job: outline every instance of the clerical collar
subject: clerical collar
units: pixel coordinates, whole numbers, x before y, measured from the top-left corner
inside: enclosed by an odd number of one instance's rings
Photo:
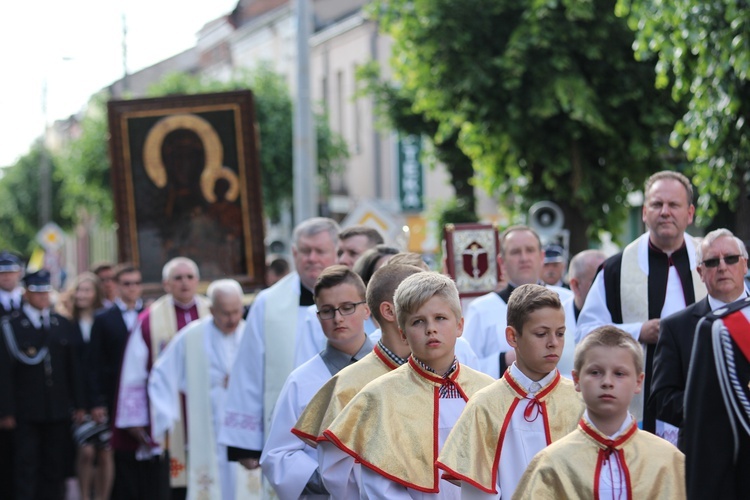
[[[196,302],[194,298],[188,303],[182,303],[176,300],[173,295],[173,302],[175,306],[181,309],[185,310],[189,310],[196,306]]]
[[[300,293],[299,306],[308,306],[315,305],[314,299],[313,292],[310,290],[300,281]]]
[[[611,440],[615,440],[625,432],[628,431],[633,421],[632,415],[628,412],[622,424],[618,430],[613,434],[607,437]],[[583,417],[590,426],[591,427],[601,432],[601,431],[591,420],[588,413],[588,408],[584,412]]]
[[[323,351],[321,351],[320,356],[331,373],[331,375],[334,375],[347,366],[361,359],[372,351],[373,347],[373,343],[369,339],[366,334],[362,333],[365,339],[365,341],[357,353],[353,356],[350,355],[339,350],[327,343]]]
[[[128,311],[140,311],[143,307],[143,303],[141,299],[137,299],[134,308],[129,308],[120,297],[116,297],[114,303],[120,310],[124,313]],[[174,304],[177,304],[176,300]]]
[[[382,340],[378,340],[378,346],[385,355],[389,358],[396,364],[400,366],[407,362],[408,358],[402,358],[398,356],[389,349],[383,344]]]
[[[679,252],[683,251],[687,254],[687,249],[685,240],[683,239],[682,245],[678,249],[671,253],[668,253],[657,247],[653,243],[649,237],[648,242],[648,246],[649,250],[654,252],[658,254],[662,254],[668,257],[671,257]],[[670,265],[674,265],[672,261],[670,260]]]
[[[748,290],[743,290],[741,294],[735,299],[727,303],[725,303],[715,298],[708,294],[708,299],[709,305],[712,311],[715,310],[742,299],[748,296]]]
[[[551,383],[556,375],[557,371],[553,370],[538,381],[533,381],[520,370],[515,361],[510,367],[510,373],[517,383],[529,393],[534,394]]]
[[[439,376],[446,379],[457,369],[457,360],[455,356],[451,365],[449,369],[443,374],[438,374],[435,370],[428,366],[412,355],[412,357],[419,367],[428,372]]]

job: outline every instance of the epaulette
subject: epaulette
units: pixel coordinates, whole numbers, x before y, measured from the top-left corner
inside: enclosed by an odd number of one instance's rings
[[[743,299],[733,302],[727,305],[717,309],[713,311],[706,316],[706,321],[713,321],[717,319],[720,319],[730,314],[750,306],[750,296]]]

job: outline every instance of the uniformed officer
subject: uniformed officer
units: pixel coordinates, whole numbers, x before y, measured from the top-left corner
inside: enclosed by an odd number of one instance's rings
[[[0,254],[0,317],[20,309],[23,289],[19,286],[22,272],[22,266],[20,258],[13,253],[4,250]]]
[[[21,308],[22,290],[19,284],[22,273],[22,263],[18,256],[6,250],[0,252],[0,318]],[[13,498],[13,450],[14,430],[7,426],[9,422],[0,418],[0,498]]]
[[[15,491],[17,499],[61,499],[63,495],[66,444],[70,438],[71,416],[80,421],[83,416],[83,385],[79,370],[76,331],[68,320],[50,310],[50,275],[45,269],[25,275],[24,301],[20,309],[1,319],[0,346],[0,420],[6,428],[15,428]]]

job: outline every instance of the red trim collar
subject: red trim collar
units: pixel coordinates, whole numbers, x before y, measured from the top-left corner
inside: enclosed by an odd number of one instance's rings
[[[379,345],[375,344],[373,351],[376,356],[391,370],[398,368],[398,365],[394,363],[392,359],[380,349]]]
[[[410,366],[416,373],[434,384],[441,385],[445,382],[445,378],[434,373],[424,370],[415,360],[412,356],[410,356],[408,362]],[[456,361],[456,369],[447,378],[452,382],[456,383],[461,367],[460,362]]]
[[[579,422],[579,426],[583,432],[594,440],[599,447],[606,448],[611,447],[617,449],[621,448],[638,430],[637,424],[634,418],[631,422],[629,428],[614,440],[611,440],[606,437],[598,430],[593,427],[584,417]]]
[[[552,392],[559,382],[561,378],[559,371],[555,369],[556,373],[555,376],[549,384],[541,389],[534,397],[538,400],[543,400],[546,396]],[[510,386],[518,395],[522,399],[528,397],[528,392],[522,388],[518,382],[510,375],[510,370],[506,370],[503,377]]]

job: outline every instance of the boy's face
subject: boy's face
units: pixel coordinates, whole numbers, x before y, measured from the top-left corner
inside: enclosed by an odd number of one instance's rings
[[[565,337],[565,316],[563,310],[546,307],[537,310],[528,315],[527,319],[522,328],[522,335],[518,335],[517,331],[509,325],[506,329],[506,338],[509,344],[515,349],[517,366],[526,376],[533,380],[539,380],[555,369],[563,349]]]
[[[438,296],[433,296],[413,313],[407,315],[404,327],[401,331],[402,336],[410,346],[413,355],[418,359],[441,375],[448,370],[453,362],[456,339],[461,336],[463,329],[463,318],[457,318],[446,300]]]
[[[323,331],[330,345],[339,350],[348,354],[356,354],[364,340],[364,321],[371,315],[366,303],[356,305],[353,313],[348,315],[342,315],[341,310],[335,311],[333,319],[321,319],[321,311],[350,306],[364,301],[353,284],[342,283],[333,287],[321,290],[315,300],[318,312],[318,317]]]
[[[644,373],[637,373],[632,353],[627,348],[598,346],[590,349],[585,355],[584,362],[579,373],[574,370],[573,375],[576,390],[581,392],[589,412],[593,417],[601,419],[608,418],[624,418],[627,413],[629,405],[634,395],[641,392]]]

